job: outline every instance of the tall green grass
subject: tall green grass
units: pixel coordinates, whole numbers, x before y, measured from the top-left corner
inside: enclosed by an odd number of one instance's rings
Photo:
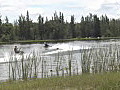
[[[5,82],[0,84],[0,90],[119,90],[120,88],[120,73],[118,72],[109,72],[109,73],[93,74],[84,74],[77,76],[58,77],[52,78],[36,79],[34,79],[26,81],[19,81]]]
[[[100,46],[85,50],[84,49],[81,56],[82,68],[82,72],[85,73],[83,72],[93,73],[108,72],[114,71],[116,72],[120,71],[120,46],[115,44],[116,45],[104,46],[100,47],[102,46]]]

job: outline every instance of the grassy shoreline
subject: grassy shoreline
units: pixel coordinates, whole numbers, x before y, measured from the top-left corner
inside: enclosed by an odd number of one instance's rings
[[[84,74],[76,76],[59,77],[47,78],[40,79],[36,79],[25,81],[17,81],[5,82],[0,84],[0,90],[119,90],[120,88],[120,73],[118,72],[107,72],[109,73],[93,74]]]
[[[0,42],[0,44],[12,44],[16,43],[25,44],[40,43],[49,42],[47,43],[52,43],[63,42],[76,41],[85,41],[98,40],[103,40],[116,39],[120,39],[120,37],[102,37],[98,38],[79,38],[65,39],[51,40],[26,40],[14,41],[4,42]]]

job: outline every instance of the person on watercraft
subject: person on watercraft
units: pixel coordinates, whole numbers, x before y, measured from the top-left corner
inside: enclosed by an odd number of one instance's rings
[[[50,46],[46,43],[45,42],[44,47],[48,47]]]
[[[19,48],[19,51],[16,45],[14,48],[14,52],[17,53],[24,53],[22,50],[21,52]]]

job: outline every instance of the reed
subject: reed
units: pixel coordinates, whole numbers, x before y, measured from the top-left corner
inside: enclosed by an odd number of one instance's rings
[[[44,55],[39,52],[37,52],[33,51],[33,52],[26,56],[22,55],[21,56],[20,58],[17,58],[15,54],[14,58],[10,57],[8,65],[9,69],[9,74],[8,76],[10,80],[16,80],[20,79],[25,80],[32,78],[44,78],[58,76],[67,76],[78,75],[82,73],[95,73],[112,72],[116,72],[120,71],[120,46],[115,44],[116,45],[103,46],[99,46],[99,45],[95,47],[95,46],[89,49],[86,49],[80,50],[79,55],[76,56],[76,52],[75,54],[74,51],[60,52],[56,54],[52,55]]]
[[[111,45],[109,46],[101,47],[99,46],[96,48],[85,50],[82,52],[82,58],[81,56],[82,66],[82,71],[83,73],[88,72],[90,73],[90,71],[93,73],[107,72],[110,71],[117,71],[115,72],[119,71],[120,67],[119,69],[120,62],[120,58],[119,60],[120,54],[119,56],[120,49],[118,45]]]

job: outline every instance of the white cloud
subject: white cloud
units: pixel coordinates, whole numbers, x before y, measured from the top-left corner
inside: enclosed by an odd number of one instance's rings
[[[11,21],[12,21],[19,18],[17,18],[20,14],[26,15],[27,10],[28,10],[32,19],[36,21],[36,16],[40,14],[46,17],[46,16],[50,18],[53,14],[55,11],[55,10],[59,12],[60,11],[64,13],[66,19],[71,17],[69,16],[74,14],[76,16],[76,20],[77,18],[79,19],[83,14],[84,16],[90,13],[95,13],[100,15],[104,14],[108,14],[111,17],[118,15],[120,10],[119,7],[120,9],[120,0],[0,0],[0,12],[2,15],[3,16],[8,16]],[[119,8],[117,8],[118,6]]]

